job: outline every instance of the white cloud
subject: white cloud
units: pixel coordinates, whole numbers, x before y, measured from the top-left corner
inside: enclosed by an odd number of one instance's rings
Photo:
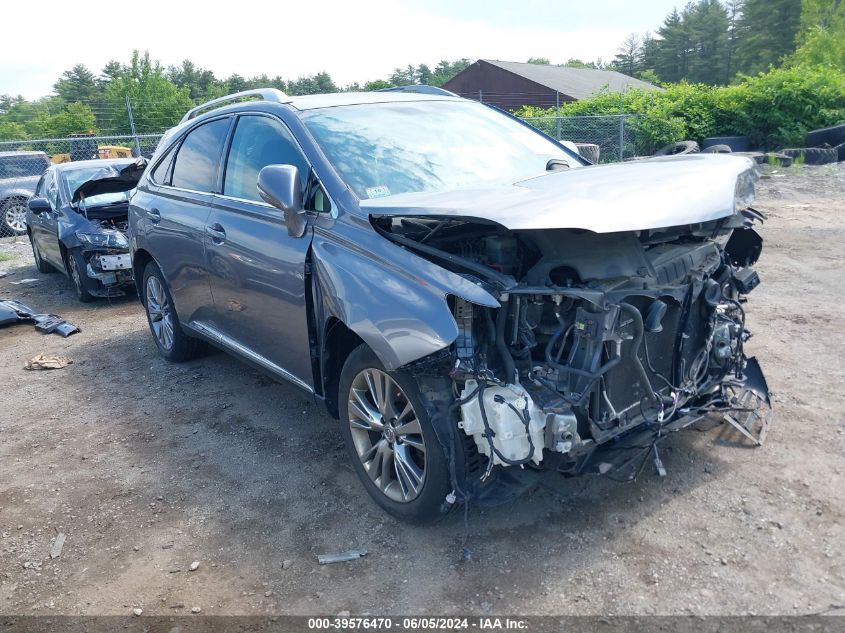
[[[610,59],[626,33],[624,29],[580,29],[567,31],[565,24],[540,29],[492,26],[479,20],[467,21],[438,16],[385,0],[349,1],[327,0],[317,3],[290,3],[247,0],[231,4],[190,6],[173,0],[148,0],[139,4],[82,1],[59,2],[43,8],[49,19],[37,20],[37,37],[32,29],[6,29],[0,47],[0,93],[21,93],[30,99],[48,93],[61,72],[80,62],[97,72],[110,59],[127,62],[132,49],[147,50],[166,65],[177,64],[186,58],[222,77],[236,72],[244,77],[263,73],[291,78],[326,70],[339,85],[387,76],[393,68],[465,57],[524,61],[530,56],[543,56],[560,63],[572,57],[590,60],[599,57]],[[10,24],[20,23],[33,24],[32,7],[19,2],[4,6],[4,21]]]

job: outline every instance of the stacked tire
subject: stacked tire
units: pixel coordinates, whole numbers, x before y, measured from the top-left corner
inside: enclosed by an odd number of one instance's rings
[[[845,121],[836,125],[810,131],[805,137],[805,143],[806,147],[783,149],[782,153],[792,157],[809,165],[821,165],[845,161]]]

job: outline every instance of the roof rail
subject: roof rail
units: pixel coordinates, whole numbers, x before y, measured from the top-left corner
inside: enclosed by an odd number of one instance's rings
[[[437,95],[458,97],[458,95],[442,88],[423,84],[415,84],[413,85],[409,85],[379,89],[375,92],[394,92],[413,93]]]
[[[292,99],[283,92],[277,89],[271,88],[262,88],[243,91],[214,99],[204,103],[191,109],[185,114],[180,123],[183,123],[198,116],[203,111],[212,108],[217,107],[230,102],[235,102],[247,97],[259,97],[263,100],[278,103],[291,103]]]

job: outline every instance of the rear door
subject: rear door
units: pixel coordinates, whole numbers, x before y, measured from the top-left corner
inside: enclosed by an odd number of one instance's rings
[[[144,209],[139,213],[146,244],[161,268],[171,293],[179,319],[186,324],[205,320],[213,305],[204,250],[204,239],[206,223],[217,187],[221,157],[232,119],[227,116],[208,121],[190,130],[182,141],[152,168],[150,179],[151,185],[149,193],[139,191],[132,205]]]
[[[309,165],[290,131],[278,118],[263,114],[247,114],[239,117],[234,130],[221,180],[222,193],[214,197],[205,235],[206,256],[214,301],[213,324],[239,352],[270,369],[309,389],[313,386],[313,378],[306,307],[305,265],[312,231],[299,238],[289,236],[281,211],[263,202],[259,197],[256,186],[258,173],[263,167],[272,164],[290,164],[298,166],[304,187],[309,171]]]

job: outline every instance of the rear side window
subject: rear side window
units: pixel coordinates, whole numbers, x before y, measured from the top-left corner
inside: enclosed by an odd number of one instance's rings
[[[229,125],[229,118],[216,120],[205,124],[189,132],[177,153],[173,170],[171,184],[175,187],[203,192],[214,192],[216,186],[218,161],[222,151]]]
[[[232,141],[226,166],[223,195],[249,200],[260,201],[257,189],[257,175],[264,166],[275,164],[289,164],[297,167],[304,189],[309,169],[308,164],[299,150],[290,132],[281,122],[265,116],[254,115],[240,117]]]

